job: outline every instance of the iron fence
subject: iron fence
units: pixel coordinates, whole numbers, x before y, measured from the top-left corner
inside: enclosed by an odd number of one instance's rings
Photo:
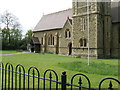
[[[59,79],[57,74],[54,70],[50,69],[46,70],[43,75],[43,77],[40,76],[40,74],[39,70],[35,67],[30,67],[27,71],[27,73],[23,65],[19,64],[15,67],[15,71],[14,72],[14,68],[12,64],[11,63],[7,63],[4,67],[4,65],[2,62],[0,65],[1,72],[3,73],[1,73],[2,89],[13,89],[11,90],[16,89],[21,89],[25,90],[27,88],[29,90],[31,87],[29,86],[33,86],[32,87],[32,89],[45,90],[46,90],[46,88],[50,90],[53,89],[52,84],[54,81],[55,85],[54,89],[56,90],[60,89],[61,90],[68,90],[68,87],[71,90],[76,89],[80,90],[84,89],[91,90],[102,90],[102,83],[107,80],[110,80],[109,86],[108,86],[107,90],[113,90],[113,86],[112,81],[113,80],[119,84],[117,85],[120,85],[120,81],[114,78],[110,77],[105,78],[101,80],[99,84],[98,89],[94,88],[91,88],[91,83],[88,77],[85,75],[81,73],[78,73],[74,75],[73,76],[70,83],[67,83],[67,76],[66,72],[62,72],[61,78]],[[82,77],[84,77],[86,80],[88,84],[87,88],[86,86],[82,86],[83,84],[83,82]],[[74,80],[74,78],[77,76],[79,76],[78,83],[77,81],[78,85],[73,84]],[[48,82],[46,85],[46,81],[50,81],[49,82],[49,87],[46,87],[47,84],[48,86]],[[40,81],[40,80],[42,79],[43,80],[42,87]],[[46,78],[47,75],[50,78]],[[30,78],[31,76],[32,80]],[[53,78],[54,75],[54,80]],[[60,86],[57,85],[59,84]],[[37,78],[37,82],[36,80]],[[74,89],[73,87],[74,85]],[[48,73],[50,74],[47,74]],[[58,81],[59,80],[61,81]]]

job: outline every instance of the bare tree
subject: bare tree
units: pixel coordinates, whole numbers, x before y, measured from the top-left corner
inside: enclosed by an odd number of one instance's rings
[[[8,12],[9,11],[5,11],[3,15],[1,15],[1,22],[5,27],[3,28],[10,29],[19,29],[20,27],[20,23],[18,22],[18,18],[14,15],[13,14]]]
[[[6,10],[3,14],[2,16],[1,14],[0,21],[1,25],[3,28],[2,32],[3,36],[3,38],[6,40],[2,40],[6,42],[8,39],[9,44],[13,43],[11,42],[13,39],[13,37],[16,38],[20,36],[21,36],[21,31],[20,28],[21,26],[19,22],[17,17],[11,13],[10,13],[7,11]],[[20,35],[16,34],[19,33]]]

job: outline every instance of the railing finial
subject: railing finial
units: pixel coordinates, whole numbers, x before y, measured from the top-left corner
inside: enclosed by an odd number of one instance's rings
[[[113,86],[111,81],[110,80],[109,87],[108,89],[113,90],[112,86]]]

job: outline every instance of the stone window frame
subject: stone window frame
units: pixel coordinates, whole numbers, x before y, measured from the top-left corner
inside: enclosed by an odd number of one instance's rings
[[[54,35],[52,38],[52,45],[54,45]]]
[[[53,35],[51,33],[48,38],[48,45],[54,45],[54,40],[55,40]]]
[[[53,41],[52,40],[52,33],[50,36],[50,44],[51,46]]]
[[[82,27],[81,31],[85,31],[86,27],[86,21],[87,23],[86,19],[87,21],[86,17],[82,17],[81,20],[82,20],[81,23]]]
[[[80,38],[79,43],[80,43],[80,47],[87,47],[87,39],[85,38]]]
[[[83,47],[83,41],[82,37],[79,41],[80,45],[80,47]]]
[[[65,38],[67,39],[71,38],[71,33],[69,29],[66,29],[65,32]]]
[[[41,39],[41,45],[43,45],[43,36]]]
[[[84,44],[84,47],[87,47],[87,39],[84,38],[83,40]]]
[[[48,45],[50,45],[50,35],[48,38]]]

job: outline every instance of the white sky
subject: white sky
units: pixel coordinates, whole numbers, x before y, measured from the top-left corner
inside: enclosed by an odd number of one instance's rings
[[[41,18],[44,12],[44,14],[46,14],[62,10],[67,9],[72,7],[72,0],[1,0],[0,3],[0,14],[4,14],[2,13],[7,10],[11,13],[15,15],[19,20],[22,26],[24,31],[23,31],[25,34],[26,30],[33,29],[38,22]]]

